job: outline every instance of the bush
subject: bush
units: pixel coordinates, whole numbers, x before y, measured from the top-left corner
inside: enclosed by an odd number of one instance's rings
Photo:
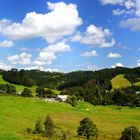
[[[32,91],[28,88],[24,88],[23,92],[21,94],[22,97],[34,97],[32,95]]]
[[[73,107],[76,107],[77,103],[77,97],[74,95],[70,96],[69,95],[66,101],[68,103]]]
[[[31,128],[27,128],[26,131],[29,135],[30,134],[32,133],[32,129]]]
[[[122,133],[122,135],[120,139],[121,140],[140,140],[140,133],[137,127],[133,126],[127,128],[125,128]]]
[[[98,136],[98,130],[96,126],[96,124],[95,124],[88,118],[84,118],[84,119],[80,121],[80,126],[78,128],[77,132],[78,136],[84,136],[88,139],[96,140]]]

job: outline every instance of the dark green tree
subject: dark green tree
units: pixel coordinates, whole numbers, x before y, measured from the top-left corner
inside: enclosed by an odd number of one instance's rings
[[[120,139],[121,140],[140,140],[140,133],[137,127],[133,126],[127,128],[125,128],[122,133],[122,135]]]
[[[24,88],[23,92],[21,94],[22,97],[32,97],[32,91],[28,88]]]
[[[34,133],[39,134],[43,132],[42,127],[42,123],[40,118],[38,118],[36,122],[35,127]]]
[[[96,126],[97,125],[93,123],[90,119],[86,117],[85,119],[84,117],[84,119],[80,121],[80,126],[78,128],[77,132],[78,136],[84,136],[88,139],[92,140],[96,140],[98,136],[98,130]]]
[[[54,125],[52,120],[49,115],[46,117],[46,119],[44,123],[45,130],[45,134],[48,138],[49,137],[53,136],[54,132]]]
[[[76,107],[77,103],[77,97],[75,95],[71,95],[70,97],[69,95],[66,101],[68,103],[73,107]]]
[[[36,93],[39,94],[36,96],[40,97],[44,97],[45,95],[45,88],[41,87],[37,87],[36,89]]]

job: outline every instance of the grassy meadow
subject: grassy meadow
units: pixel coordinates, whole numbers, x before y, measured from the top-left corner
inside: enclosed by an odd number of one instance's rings
[[[123,74],[120,74],[118,75],[111,80],[112,85],[113,89],[118,89],[119,88],[131,86],[130,80],[129,82],[126,78],[125,79]]]
[[[77,140],[81,139],[76,137],[76,131],[78,124],[79,126],[79,121],[85,117],[88,117],[96,123],[99,130],[99,139],[97,140],[116,140],[120,137],[121,133],[122,130],[126,127],[134,125],[140,128],[140,109],[138,108],[131,109],[127,107],[122,107],[122,109],[118,110],[116,106],[94,106],[88,103],[84,102],[78,102],[78,104],[76,108],[71,107],[69,104],[63,103],[58,103],[44,102],[43,100],[36,98],[28,98],[9,96],[0,96],[0,140],[23,140],[32,139],[36,140],[34,136],[24,135],[24,130],[28,127],[32,128],[33,129],[37,118],[40,117],[44,122],[45,116],[49,114],[53,120],[56,126],[61,127],[65,130],[69,130],[71,135],[71,140]],[[41,138],[40,138],[39,140],[45,140]]]

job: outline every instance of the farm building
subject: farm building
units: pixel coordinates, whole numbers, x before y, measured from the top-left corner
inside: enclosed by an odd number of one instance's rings
[[[68,97],[68,95],[58,95],[57,98],[57,100],[64,102],[66,102],[66,101]]]

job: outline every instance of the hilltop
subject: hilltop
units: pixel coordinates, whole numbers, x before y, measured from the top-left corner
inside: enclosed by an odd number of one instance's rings
[[[20,85],[24,85],[20,87],[19,86],[19,90],[24,88],[24,86],[28,87],[37,86],[41,86],[47,88],[62,90],[64,89],[73,87],[78,86],[83,86],[90,80],[94,80],[95,82],[95,84],[100,85],[107,89],[107,90],[111,88],[111,85],[116,86],[118,85],[114,85],[114,82],[119,80],[120,81],[116,83],[119,84],[121,81],[121,84],[120,85],[124,83],[125,84],[126,82],[126,86],[130,86],[130,84],[134,84],[139,85],[140,79],[140,69],[139,67],[135,68],[129,68],[115,67],[117,68],[104,69],[96,71],[78,71],[66,73],[52,72],[48,72],[36,70],[22,70],[18,71],[17,69],[13,69],[9,71],[0,70],[0,73],[5,81],[13,84]],[[3,81],[1,81],[1,83],[6,83]]]

